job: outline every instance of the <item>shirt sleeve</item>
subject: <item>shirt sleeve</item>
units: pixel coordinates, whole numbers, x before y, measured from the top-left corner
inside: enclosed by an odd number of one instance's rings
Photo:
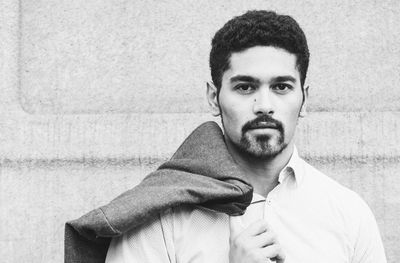
[[[147,263],[145,262],[154,263],[166,263],[175,262],[173,250],[173,245],[170,226],[167,216],[161,215],[150,222],[132,230],[121,236],[112,239],[106,258],[106,263]]]
[[[372,212],[366,203],[362,201],[361,207],[359,215],[359,227],[357,232],[357,236],[355,240],[354,253],[352,263],[376,263],[378,262],[383,263],[387,262],[385,254],[383,245],[379,231],[375,218]]]

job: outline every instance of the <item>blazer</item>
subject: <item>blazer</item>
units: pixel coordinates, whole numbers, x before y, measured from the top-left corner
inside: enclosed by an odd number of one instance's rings
[[[196,205],[219,212],[235,215],[243,214],[246,208],[251,203],[253,188],[245,179],[244,173],[234,161],[227,149],[221,129],[215,122],[206,122],[193,131],[177,150],[170,160],[163,164],[155,171],[146,176],[140,184],[122,194],[107,204],[91,211],[79,218],[65,223],[65,247],[64,263],[76,262],[95,263],[105,262],[107,251],[112,237],[119,236],[149,220],[161,212],[169,208],[182,205]]]

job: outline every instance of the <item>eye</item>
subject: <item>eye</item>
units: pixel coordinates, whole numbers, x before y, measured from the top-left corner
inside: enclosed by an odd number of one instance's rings
[[[290,85],[285,83],[279,83],[274,85],[273,84],[272,89],[278,93],[283,94],[287,93],[288,92],[294,88]]]
[[[241,84],[236,85],[234,89],[240,93],[243,94],[248,94],[254,91],[255,90],[255,86],[251,84],[245,83]]]

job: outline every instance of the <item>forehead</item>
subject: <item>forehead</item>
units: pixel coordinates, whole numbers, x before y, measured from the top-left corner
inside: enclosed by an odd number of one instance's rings
[[[230,59],[230,66],[223,76],[223,79],[236,75],[248,75],[262,80],[278,76],[289,75],[297,79],[301,78],[296,64],[297,59],[295,55],[283,49],[270,46],[257,46],[244,50],[244,51],[232,53]]]

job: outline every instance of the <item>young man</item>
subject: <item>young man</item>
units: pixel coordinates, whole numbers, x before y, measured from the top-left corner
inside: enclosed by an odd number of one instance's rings
[[[308,93],[308,88],[304,85],[309,61],[309,51],[304,33],[293,18],[266,11],[250,11],[229,21],[213,37],[210,64],[213,83],[208,83],[207,96],[213,116],[221,116],[223,127],[223,140],[229,153],[254,190],[252,201],[243,216],[231,216],[197,206],[176,206],[163,211],[152,220],[112,240],[107,256],[107,263],[138,262],[193,262],[222,263],[267,262],[271,261],[292,263],[313,262],[336,263],[343,262],[382,263],[386,262],[384,251],[375,219],[367,205],[357,194],[335,182],[302,160],[298,155],[293,139],[299,117],[304,116]]]

